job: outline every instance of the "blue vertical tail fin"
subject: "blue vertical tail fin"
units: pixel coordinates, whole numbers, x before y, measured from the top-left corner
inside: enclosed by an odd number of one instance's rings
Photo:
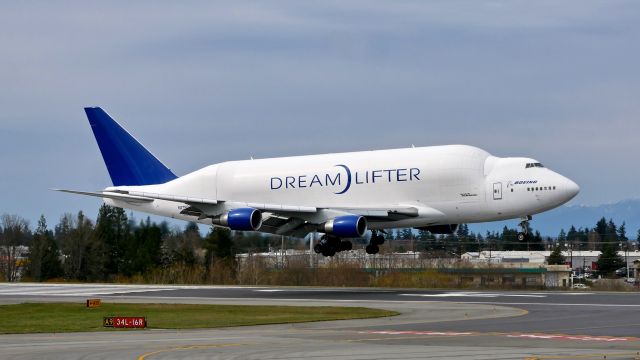
[[[131,185],[129,186],[160,184],[178,178],[171,171],[103,110],[99,107],[86,107],[85,111],[114,186]]]

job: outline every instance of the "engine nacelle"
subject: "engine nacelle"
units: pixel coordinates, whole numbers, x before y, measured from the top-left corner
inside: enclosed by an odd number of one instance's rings
[[[446,224],[444,225],[436,225],[416,228],[416,229],[429,231],[430,233],[435,234],[452,234],[456,232],[458,228],[458,224]]]
[[[258,231],[262,224],[262,215],[259,210],[252,208],[237,208],[212,219],[213,224],[225,226],[233,230],[250,231]]]
[[[346,215],[337,217],[324,223],[320,231],[342,238],[354,238],[363,237],[367,230],[367,221],[363,216],[355,215]]]

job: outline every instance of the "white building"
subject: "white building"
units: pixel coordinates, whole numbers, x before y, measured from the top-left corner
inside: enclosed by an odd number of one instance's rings
[[[469,252],[462,255],[462,259],[474,263],[535,263],[542,264],[546,262],[552,251],[483,251],[481,252]],[[595,264],[601,253],[600,251],[579,251],[563,251],[562,254],[565,258],[566,264],[570,265],[574,269],[586,269],[588,270],[596,268]],[[640,260],[640,251],[619,251],[618,254],[630,264],[637,260]]]

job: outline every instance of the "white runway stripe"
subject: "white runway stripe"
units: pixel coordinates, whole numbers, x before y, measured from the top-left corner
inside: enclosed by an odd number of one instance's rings
[[[548,295],[528,294],[522,294],[500,293],[492,293],[470,292],[444,292],[446,293],[426,294],[399,294],[402,296],[408,296],[429,297],[436,298],[459,297],[476,297],[485,298],[508,297],[522,297],[539,298],[543,298]]]
[[[36,296],[40,295],[47,296],[83,296],[102,295],[123,294],[128,293],[173,290],[177,287],[167,286],[127,285],[110,285],[98,284],[94,285],[88,284],[43,284],[39,285],[29,284],[21,284],[0,284],[0,296]]]

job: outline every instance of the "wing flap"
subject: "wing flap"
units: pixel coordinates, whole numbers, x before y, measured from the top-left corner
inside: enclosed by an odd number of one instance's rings
[[[118,190],[114,192],[145,198],[155,199],[176,202],[180,202],[188,204],[196,204],[217,205],[219,201],[211,199],[198,198],[182,196],[165,194],[151,193],[146,192],[126,191]]]
[[[331,209],[339,210],[351,213],[358,215],[376,217],[388,217],[393,216],[416,217],[420,215],[420,208],[414,206],[399,205],[397,206],[391,206],[357,207],[332,207]]]

